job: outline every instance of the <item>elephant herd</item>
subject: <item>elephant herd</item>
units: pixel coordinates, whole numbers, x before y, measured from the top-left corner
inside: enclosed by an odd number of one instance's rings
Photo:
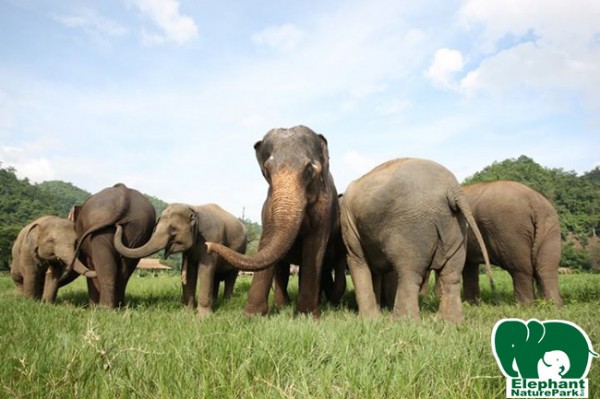
[[[262,210],[262,235],[255,255],[245,255],[247,240],[245,227],[238,219],[215,204],[202,205],[170,204],[157,219],[153,206],[141,193],[122,184],[107,188],[89,197],[82,205],[74,207],[68,219],[45,215],[24,227],[13,246],[11,275],[19,292],[28,297],[54,302],[58,288],[82,275],[86,276],[90,303],[115,308],[125,305],[125,286],[141,258],[163,249],[165,254],[182,253],[182,280],[183,302],[202,316],[212,313],[220,281],[225,281],[225,298],[230,297],[239,270],[254,272],[245,307],[247,314],[268,314],[269,294],[273,286],[275,305],[282,306],[290,302],[287,288],[291,264],[300,265],[297,311],[319,317],[319,300],[322,293],[333,303],[338,303],[346,289],[346,269],[350,271],[361,317],[377,316],[382,305],[392,306],[394,317],[419,318],[418,293],[426,286],[431,270],[436,274],[436,291],[440,296],[440,314],[446,321],[462,321],[461,280],[466,301],[477,302],[479,295],[479,264],[486,263],[491,278],[490,263],[500,266],[511,274],[517,303],[532,304],[536,284],[544,297],[562,306],[558,285],[558,270],[561,244],[558,215],[550,202],[537,192],[517,182],[497,181],[461,187],[452,173],[435,162],[413,158],[403,158],[386,162],[351,183],[343,195],[338,195],[330,170],[327,139],[305,126],[271,130],[254,147],[261,172],[270,186]]]

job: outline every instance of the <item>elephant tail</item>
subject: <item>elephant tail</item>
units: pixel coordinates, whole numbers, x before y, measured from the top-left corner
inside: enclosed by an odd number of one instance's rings
[[[494,279],[488,253],[482,236],[473,216],[471,209],[465,196],[460,187],[458,186],[450,189],[448,195],[448,201],[452,210],[456,212],[460,212],[473,232],[476,238],[483,255],[485,264],[486,273],[488,276],[493,297],[495,302],[498,302],[495,280]]]

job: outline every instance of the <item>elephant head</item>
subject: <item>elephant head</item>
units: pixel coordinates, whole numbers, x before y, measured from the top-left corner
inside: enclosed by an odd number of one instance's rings
[[[80,274],[91,278],[96,276],[96,272],[90,270],[77,259],[75,255],[75,246],[77,241],[77,237],[74,225],[72,221],[52,216],[47,216],[39,219],[30,225],[26,236],[32,246],[32,250],[37,258],[45,262],[54,263],[58,262],[62,265],[68,266],[64,273],[70,272],[71,268]]]
[[[129,258],[141,258],[147,256],[160,250],[165,249],[164,258],[168,257],[170,254],[187,251],[194,246],[197,240],[198,226],[198,222],[199,214],[191,207],[184,204],[170,204],[162,213],[156,223],[153,234],[148,242],[142,246],[137,248],[130,248],[126,247],[122,240],[123,233],[123,229],[121,225],[117,225],[114,240],[115,247],[119,253]]]
[[[578,325],[565,321],[547,321],[543,322],[533,319],[526,322],[518,319],[506,319],[500,321],[496,324],[492,333],[492,343],[493,351],[497,361],[505,376],[515,378],[545,378],[551,374],[556,378],[582,378],[586,375],[591,363],[591,356],[598,356],[593,351],[588,337]]]
[[[268,196],[262,209],[263,233],[258,252],[252,256],[242,255],[219,244],[207,243],[209,252],[215,251],[229,263],[242,270],[255,271],[265,269],[284,257],[294,244],[302,225],[307,208],[315,204],[329,176],[329,158],[326,139],[304,126],[298,126],[290,129],[274,129],[268,132],[263,139],[255,144],[256,157],[262,173],[269,185]]]

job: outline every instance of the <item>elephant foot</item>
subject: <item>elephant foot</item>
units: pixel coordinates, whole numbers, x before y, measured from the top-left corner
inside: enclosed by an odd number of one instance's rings
[[[296,314],[299,316],[303,316],[310,317],[312,314],[312,317],[316,320],[320,318],[320,311],[317,307],[317,309],[304,309],[306,310],[297,309]]]
[[[198,306],[196,313],[198,317],[203,318],[212,315],[213,311],[212,308],[208,307],[206,307]]]
[[[275,296],[274,302],[277,307],[284,307],[289,306],[290,302],[290,301],[289,297],[285,296],[280,296],[282,297]]]
[[[245,313],[250,316],[254,316],[267,315],[269,310],[268,304],[264,303],[264,304],[253,305],[251,304],[247,304],[244,310]]]

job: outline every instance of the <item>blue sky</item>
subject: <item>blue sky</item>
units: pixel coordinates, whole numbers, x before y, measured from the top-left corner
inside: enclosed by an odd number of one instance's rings
[[[218,2],[177,0],[68,1],[0,0],[0,161],[34,182],[59,179],[94,192],[119,181],[169,202],[197,204],[217,202],[232,213],[258,220],[267,187],[260,173],[252,147],[269,129],[303,124],[328,137],[332,172],[340,193],[352,181],[387,159],[409,156],[432,159],[446,166],[461,180],[493,162],[526,154],[546,167],[558,167],[582,173],[600,165],[600,1],[518,0],[412,1],[391,0],[357,1],[226,1]]]

